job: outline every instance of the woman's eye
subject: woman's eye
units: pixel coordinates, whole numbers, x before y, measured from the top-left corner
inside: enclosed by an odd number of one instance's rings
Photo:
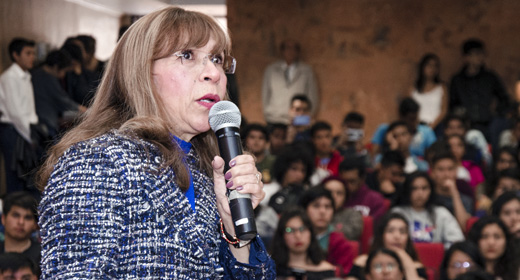
[[[212,63],[217,64],[223,64],[223,59],[222,55],[213,55],[211,58]]]
[[[190,50],[186,50],[181,52],[181,56],[179,56],[183,59],[185,59],[189,60],[193,59],[193,54]]]

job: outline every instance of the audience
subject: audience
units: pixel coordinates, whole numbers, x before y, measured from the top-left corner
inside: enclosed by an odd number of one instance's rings
[[[452,153],[456,159],[457,169],[457,178],[465,181],[471,186],[474,191],[479,184],[483,183],[485,179],[482,171],[479,165],[476,164],[472,161],[463,159],[466,152],[466,145],[462,136],[458,135],[451,135],[446,138],[447,141]]]
[[[478,248],[476,245],[469,241],[464,241],[460,242],[457,242],[451,245],[451,247],[445,252],[443,260],[439,270],[440,270],[440,280],[454,280],[456,277],[469,271],[479,270],[483,269],[484,264]]]
[[[330,124],[326,122],[319,121],[312,125],[310,131],[311,139],[315,153],[315,162],[316,168],[320,169],[325,170],[327,175],[338,175],[339,169],[339,165],[343,158],[338,151],[333,149],[332,144],[332,128]]]
[[[364,129],[365,117],[361,114],[357,112],[349,112],[345,117],[342,123],[341,128],[341,133],[333,140],[335,149],[338,150],[343,157],[357,157],[362,158],[363,162],[370,166],[371,162],[370,156],[363,142],[365,134]]]
[[[265,184],[270,183],[272,179],[271,170],[274,163],[276,157],[270,154],[268,150],[269,142],[269,135],[266,127],[260,124],[254,123],[246,125],[243,129],[241,133],[242,140],[246,151],[254,155],[256,159],[256,167],[258,171],[262,173],[262,182]]]
[[[312,104],[309,98],[302,94],[297,94],[292,97],[290,101],[289,114],[289,122],[287,128],[286,143],[290,144],[294,142],[305,142],[310,141],[311,113]]]
[[[499,218],[507,227],[509,231],[513,238],[517,240],[517,244],[515,245],[520,245],[518,242],[520,239],[520,194],[516,191],[508,191],[499,196],[493,203],[491,209],[491,214],[494,216]]]
[[[405,279],[405,273],[404,268],[402,262],[397,254],[393,251],[385,248],[381,248],[370,253],[367,259],[365,270],[365,278],[368,280],[400,280]]]
[[[276,156],[280,154],[283,150],[286,145],[287,131],[287,125],[279,123],[274,123],[276,124],[271,124],[267,126],[267,128],[269,132],[269,153],[272,155]]]
[[[27,257],[22,254],[18,253],[4,253],[0,255],[0,280],[34,280],[38,279],[38,272],[37,265]]]
[[[398,151],[388,151],[382,155],[381,162],[375,170],[367,174],[366,183],[371,189],[380,192],[384,197],[392,202],[396,199],[404,179],[404,174],[405,160],[402,154]]]

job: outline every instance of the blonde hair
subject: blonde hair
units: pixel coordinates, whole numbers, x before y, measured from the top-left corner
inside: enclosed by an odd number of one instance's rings
[[[160,150],[163,156],[165,166],[171,166],[175,171],[177,183],[182,190],[189,188],[189,176],[182,160],[183,154],[177,146],[173,144],[171,134],[172,122],[165,107],[155,89],[151,73],[153,61],[167,56],[179,50],[203,47],[212,37],[216,42],[213,52],[229,54],[231,50],[231,41],[226,33],[214,19],[201,13],[186,10],[176,7],[169,7],[144,16],[132,25],[120,40],[107,66],[91,107],[84,115],[79,124],[64,135],[60,142],[50,149],[48,158],[38,172],[38,187],[43,191],[57,161],[70,146],[76,143],[102,135],[114,129],[129,135],[135,136],[155,144]],[[211,162],[217,152],[213,133],[205,132],[194,137],[191,142],[200,157],[201,169],[210,176],[212,171]]]

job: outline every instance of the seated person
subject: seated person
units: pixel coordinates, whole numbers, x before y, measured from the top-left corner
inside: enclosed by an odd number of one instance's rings
[[[500,135],[499,142],[499,148],[507,146],[517,149],[519,148],[518,145],[520,141],[520,117],[516,117],[514,120],[513,125],[511,129],[504,130]]]
[[[379,193],[370,189],[365,183],[365,177],[366,169],[364,164],[361,160],[354,158],[346,158],[341,163],[339,167],[340,178],[341,178],[346,182],[348,191],[351,194],[349,199],[345,203],[344,207],[351,207],[358,211],[360,211],[363,216],[372,216],[376,220],[384,214],[386,210],[384,204],[384,197]]]
[[[518,150],[514,148],[510,147],[502,147],[494,154],[495,156],[493,159],[493,167],[490,176],[495,176],[501,171],[506,169],[515,168],[519,167],[520,165],[518,157]]]
[[[310,133],[309,129],[311,125],[311,111],[312,105],[310,99],[305,95],[297,94],[292,97],[290,105],[289,112],[290,121],[287,127],[287,134],[286,143],[289,144],[300,141],[310,141]]]
[[[339,276],[345,276],[350,271],[355,254],[352,247],[341,232],[336,232],[332,223],[334,212],[334,201],[330,192],[322,186],[316,186],[303,193],[301,198],[300,203],[310,220],[318,241],[322,250],[326,253],[326,260],[339,268]]]
[[[321,169],[325,170],[328,175],[338,175],[339,169],[339,165],[343,158],[338,151],[332,148],[332,129],[331,125],[326,122],[319,121],[310,127],[310,132],[312,144],[315,152],[315,165],[317,169]]]
[[[392,250],[399,256],[403,266],[403,272],[407,280],[408,279],[426,279],[427,277],[425,268],[419,261],[418,257],[408,231],[409,225],[405,217],[397,213],[390,213],[383,216],[374,232],[374,239],[371,248],[371,252],[384,248]],[[346,279],[347,280],[362,280],[366,278],[363,272],[371,267],[367,267],[368,256],[365,254],[359,256],[354,260],[354,264]]]
[[[334,200],[335,210],[333,221],[334,226],[337,231],[341,231],[348,240],[359,240],[363,229],[363,217],[360,212],[350,208],[344,207],[345,202],[350,198],[350,194],[344,181],[339,176],[330,176],[321,181],[324,188],[330,191]]]
[[[420,124],[419,121],[418,115],[420,107],[418,103],[410,97],[407,97],[402,100],[399,106],[399,121],[405,122],[412,137],[410,148],[410,153],[415,156],[423,157],[426,149],[437,140],[434,131],[427,125]],[[373,155],[376,155],[382,151],[381,149],[383,144],[384,143],[388,128],[388,124],[383,124],[378,127],[371,140],[372,144]]]
[[[38,280],[38,272],[37,265],[26,256],[20,253],[4,253],[0,255],[0,280]]]
[[[396,205],[390,211],[402,214],[407,219],[410,226],[411,239],[415,242],[440,243],[444,244],[445,249],[449,248],[452,243],[464,240],[464,235],[455,217],[445,208],[434,204],[435,198],[435,193],[433,189],[433,182],[426,172],[414,172],[408,176],[404,184],[403,190]]]
[[[494,216],[499,218],[508,228],[510,233],[516,241],[516,244],[519,245],[520,239],[520,193],[513,191],[508,191],[499,196],[493,203],[491,209],[491,214]]]
[[[493,201],[497,199],[501,194],[505,192],[510,191],[520,190],[520,169],[516,168],[512,168],[504,169],[495,174],[492,174],[485,183],[480,191],[482,193],[478,196],[477,207],[478,213],[482,212],[487,213],[491,208]]]
[[[445,280],[454,280],[458,276],[472,270],[481,270],[483,266],[483,260],[476,245],[469,241],[463,241],[461,242],[457,242],[451,245],[449,249],[445,253],[442,263],[440,267],[440,279]]]
[[[370,164],[370,156],[368,152],[365,148],[363,143],[364,135],[364,125],[365,119],[363,115],[357,112],[349,112],[345,117],[343,121],[340,134],[334,138],[333,144],[336,150],[338,150],[343,157],[361,157],[368,167]]]
[[[40,255],[41,247],[39,242],[31,238],[31,235],[38,229],[37,220],[37,201],[30,193],[24,192],[15,192],[7,195],[3,202],[3,210],[1,218],[1,221],[5,228],[4,241],[0,243],[0,253],[14,252],[23,254],[36,264],[40,264]]]
[[[456,180],[456,160],[451,152],[440,152],[435,154],[431,160],[431,168],[430,175],[434,183],[434,191],[436,195],[435,204],[446,207],[455,217],[457,220],[461,229],[465,229],[467,220],[471,217],[474,211],[474,201],[473,197],[462,193],[457,183],[461,182]]]
[[[457,162],[457,178],[466,181],[472,188],[474,192],[478,185],[483,183],[485,179],[482,171],[479,165],[469,160],[462,159],[464,158],[466,146],[464,140],[461,136],[455,134],[450,136],[447,136],[446,140],[450,147],[452,154],[454,155]]]
[[[266,128],[262,125],[253,123],[246,126],[241,133],[243,143],[245,150],[253,154],[256,159],[256,167],[258,171],[262,173],[261,179],[264,184],[270,183],[272,177],[270,172],[275,160],[275,156],[269,154],[267,148],[269,145],[269,136]]]
[[[417,171],[428,171],[428,166],[427,162],[415,155],[411,153],[411,133],[406,123],[402,121],[396,121],[391,124],[388,128],[383,148],[382,149],[383,153],[390,151],[397,151],[401,153],[405,160],[404,172],[408,174]],[[380,157],[376,157],[376,162],[380,161]]]
[[[276,123],[268,125],[269,137],[269,153],[272,155],[276,156],[283,151],[284,148],[286,144],[287,130],[287,125],[285,124],[279,123]]]
[[[402,154],[397,151],[388,151],[382,155],[381,161],[377,169],[367,174],[366,183],[370,188],[381,193],[385,198],[393,202],[395,199],[404,180],[404,172],[405,160]]]
[[[303,210],[298,208],[292,208],[282,213],[272,243],[270,252],[275,263],[278,277],[296,277],[301,280],[304,275],[309,279],[323,279],[336,276],[336,267],[325,260],[325,255],[321,249],[315,234],[310,220]]]
[[[395,280],[410,279],[405,277],[404,272],[405,273],[403,265],[398,255],[393,251],[389,249],[384,248],[380,248],[380,249],[373,251],[369,254],[366,262],[365,271],[365,278],[368,280]]]

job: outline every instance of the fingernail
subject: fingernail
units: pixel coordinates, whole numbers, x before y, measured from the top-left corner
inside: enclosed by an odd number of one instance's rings
[[[233,181],[228,181],[230,182],[226,183],[226,187],[229,188],[231,188],[233,185]]]
[[[243,190],[243,186],[239,186],[235,189],[238,191],[239,191]]]
[[[225,179],[227,180],[231,179],[232,175],[229,171],[228,173],[225,174]]]
[[[235,160],[231,160],[233,161],[230,161],[229,166],[232,167],[236,165],[236,161]]]

